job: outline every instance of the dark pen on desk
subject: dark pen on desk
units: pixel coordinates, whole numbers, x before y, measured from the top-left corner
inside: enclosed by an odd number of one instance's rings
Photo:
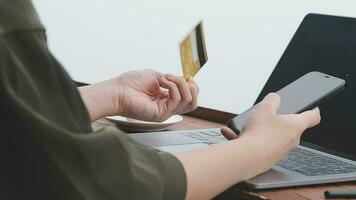
[[[326,199],[337,198],[356,198],[356,190],[328,190],[324,192],[324,195]]]

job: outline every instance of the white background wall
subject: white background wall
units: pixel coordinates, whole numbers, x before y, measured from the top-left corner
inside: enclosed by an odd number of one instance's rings
[[[92,83],[118,75],[126,71],[144,68],[150,68],[163,72],[182,74],[178,45],[181,40],[193,27],[199,20],[204,20],[206,40],[209,61],[195,78],[201,89],[199,105],[231,112],[238,113],[251,106],[303,18],[306,14],[312,12],[356,17],[356,0],[273,0],[265,1],[251,0],[247,1],[235,0],[152,0],[148,1],[138,0],[53,0],[49,1],[41,0],[33,0],[43,22],[47,29],[50,48],[72,76],[76,80]]]

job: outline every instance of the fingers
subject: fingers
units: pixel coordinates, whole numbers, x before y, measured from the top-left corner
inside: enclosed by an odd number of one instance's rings
[[[274,112],[275,113],[277,113],[277,111],[280,105],[281,101],[280,96],[278,94],[274,93],[269,93],[269,94],[265,96],[261,103],[261,105],[267,105],[266,108],[267,108]]]
[[[321,117],[319,108],[315,108],[315,109],[303,112],[303,113],[295,115],[297,118],[301,123],[302,124],[304,129],[306,129],[314,126],[320,123]],[[267,104],[266,108],[272,109],[276,114],[281,102],[281,100],[279,95],[275,93],[270,93],[263,99],[262,103],[263,105]]]
[[[298,118],[304,126],[305,129],[313,127],[320,123],[321,120],[320,111],[318,107],[312,110],[306,111],[298,115]]]
[[[193,86],[196,91],[197,95],[199,92],[199,87],[196,83],[192,77],[189,77],[188,82],[188,84]]]
[[[169,90],[169,94],[170,98],[164,103],[168,106],[167,114],[175,114],[187,112],[193,110],[197,107],[197,98],[199,91],[199,89],[197,85],[191,77],[187,81],[182,77],[167,74],[159,79],[159,83],[161,87]]]
[[[181,99],[175,111],[175,113],[179,113],[184,112],[191,110],[190,108],[193,101],[197,101],[197,95],[195,83],[191,81],[192,82],[188,82],[182,77],[175,76],[168,74],[167,73],[166,77],[168,80],[174,82],[177,86],[178,89],[180,93]]]
[[[198,85],[196,84],[192,77],[189,77],[188,82],[188,87],[189,85],[190,92],[192,96],[192,100],[189,104],[190,109],[196,109],[197,107],[197,101],[198,97],[199,89]]]
[[[177,86],[181,96],[181,102],[183,103],[187,103],[191,102],[192,98],[187,81],[182,77],[175,76],[168,74],[167,73],[166,77],[168,80],[174,82]]]
[[[164,77],[163,77],[159,79],[160,86],[169,90],[168,92],[169,94],[169,98],[166,103],[166,109],[168,113],[172,113],[175,110],[181,99],[180,93],[178,88],[176,84],[173,82],[168,80]]]
[[[233,131],[229,128],[227,127],[222,127],[221,130],[220,130],[224,137],[228,139],[228,140],[232,140],[238,138],[238,135]]]

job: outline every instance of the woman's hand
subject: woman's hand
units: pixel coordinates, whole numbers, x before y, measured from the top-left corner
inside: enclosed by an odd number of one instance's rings
[[[169,74],[164,75],[152,70],[141,70],[139,71],[133,71],[125,73],[113,80],[113,84],[117,86],[116,93],[117,98],[115,109],[118,114],[137,119],[152,121],[162,121],[174,114],[178,114],[188,112],[194,110],[197,106],[198,87],[191,77],[187,82],[183,77],[174,76]]]
[[[80,87],[79,90],[93,121],[102,117],[110,115],[119,115],[142,120],[153,121],[162,121],[168,118],[172,115],[188,112],[197,108],[197,99],[199,88],[192,78],[187,81],[182,77],[170,75],[164,75],[152,70],[140,70],[125,73],[115,78],[88,86]]]
[[[228,139],[235,139],[237,138],[245,140],[250,140],[252,145],[256,146],[256,150],[261,148],[261,153],[264,152],[265,156],[265,168],[262,170],[267,170],[282,159],[286,157],[289,151],[294,148],[299,144],[302,133],[308,128],[312,127],[320,123],[320,112],[318,108],[298,114],[280,115],[276,113],[280,105],[280,97],[275,93],[269,93],[259,104],[255,106],[255,110],[252,112],[250,117],[240,134],[236,134],[230,129],[226,127],[221,128],[222,134]]]
[[[176,155],[180,160],[187,174],[187,194],[186,199],[210,199],[235,184],[253,177],[268,170],[287,155],[288,151],[294,148],[299,144],[300,138],[305,129],[309,128],[316,125],[320,122],[319,108],[299,114],[283,115],[278,115],[277,110],[280,104],[280,99],[277,94],[271,93],[265,97],[263,101],[258,104],[238,137],[234,132],[227,128],[223,128],[222,132],[230,141],[213,145],[208,147],[185,152]]]

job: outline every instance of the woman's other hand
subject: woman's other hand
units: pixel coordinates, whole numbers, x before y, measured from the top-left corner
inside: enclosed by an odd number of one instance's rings
[[[114,95],[113,100],[116,113],[127,117],[144,120],[153,121],[162,121],[170,117],[171,115],[183,113],[191,111],[197,108],[198,86],[191,77],[187,82],[183,77],[168,74],[164,75],[152,70],[141,70],[137,71],[133,71],[125,73],[112,80],[112,84],[117,87],[113,92]]]

